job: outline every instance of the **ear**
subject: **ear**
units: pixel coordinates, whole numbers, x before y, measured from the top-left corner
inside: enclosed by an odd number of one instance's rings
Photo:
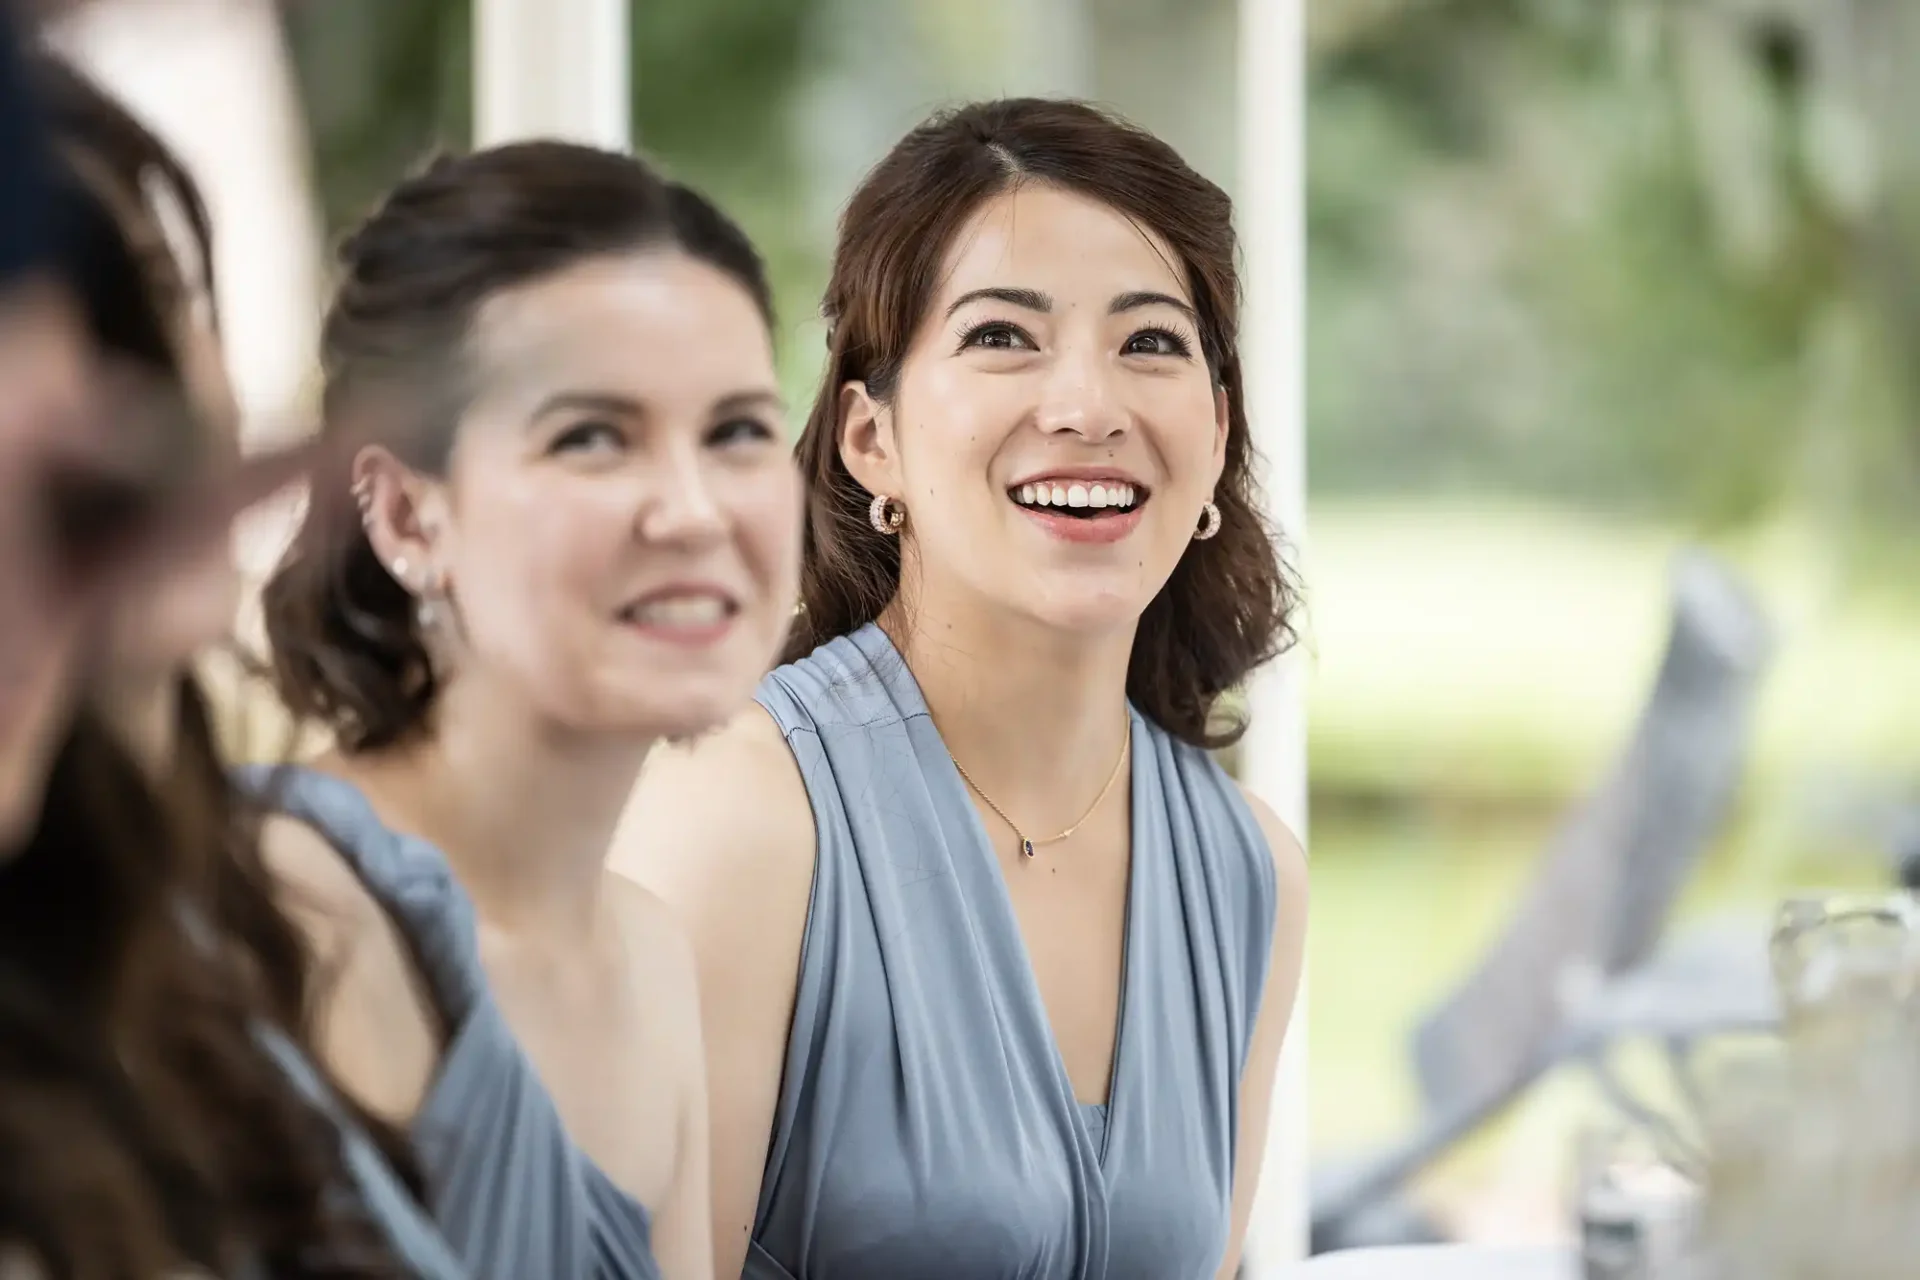
[[[839,409],[839,450],[842,461],[854,479],[872,495],[899,496],[902,486],[893,411],[873,396],[863,381],[850,381],[841,387]]]
[[[1229,438],[1231,415],[1231,400],[1226,387],[1217,385],[1214,390],[1215,424],[1216,428],[1211,459],[1212,477],[1212,487],[1216,487],[1224,470],[1226,446]]]
[[[364,530],[377,557],[403,586],[417,595],[444,588],[446,575],[448,508],[443,484],[411,470],[383,447],[369,446],[358,451],[351,470],[355,499],[359,505]]]

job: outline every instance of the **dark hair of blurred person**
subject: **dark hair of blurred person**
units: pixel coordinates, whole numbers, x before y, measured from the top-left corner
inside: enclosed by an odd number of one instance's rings
[[[175,625],[175,583],[206,618],[232,603],[204,563],[117,607],[89,672],[87,694],[56,752],[37,827],[15,855],[0,862],[0,1245],[51,1276],[143,1280],[193,1265],[223,1275],[254,1267],[274,1276],[367,1277],[403,1274],[389,1244],[350,1197],[343,1197],[342,1129],[294,1080],[269,1042],[305,1043],[311,966],[299,934],[275,904],[250,817],[237,803],[215,744],[204,699],[185,670],[194,648],[212,638]],[[154,180],[186,211],[201,264],[212,261],[204,209],[185,171],[150,134],[80,77],[52,63],[35,67],[62,161],[50,173],[62,227],[57,259],[100,352],[149,376],[156,394],[176,396],[203,434],[175,438],[187,456],[157,465],[208,466],[225,411],[189,373],[193,280],[143,213]],[[396,1134],[361,1115],[353,1119],[416,1189],[410,1154]],[[151,682],[154,699],[128,702],[128,672]],[[147,632],[144,651],[126,644],[128,619]],[[157,737],[150,707],[166,709]]]

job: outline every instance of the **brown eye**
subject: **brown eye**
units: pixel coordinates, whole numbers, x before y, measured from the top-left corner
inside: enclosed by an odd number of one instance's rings
[[[742,446],[769,442],[778,438],[776,432],[766,423],[753,418],[731,419],[717,425],[708,436],[708,443],[719,447]]]
[[[1034,348],[1034,344],[1029,336],[1016,326],[1003,321],[988,321],[972,326],[962,333],[960,343],[960,349],[973,348],[996,350],[1029,350]]]
[[[1130,337],[1122,350],[1129,355],[1153,355],[1191,358],[1192,346],[1184,336],[1170,329],[1154,328],[1137,332]]]
[[[549,453],[576,453],[590,451],[619,450],[626,445],[625,435],[611,423],[596,420],[580,422],[570,426],[554,438]]]

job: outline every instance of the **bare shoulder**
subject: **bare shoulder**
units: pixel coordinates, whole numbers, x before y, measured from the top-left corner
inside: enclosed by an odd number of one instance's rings
[[[779,727],[762,707],[752,704],[723,728],[691,744],[660,748],[647,760],[611,852],[613,869],[651,886],[676,907],[683,907],[677,885],[690,876],[752,894],[757,886],[775,891],[799,877],[810,883],[815,843],[812,809],[798,765]]]
[[[337,849],[320,832],[296,818],[272,814],[262,825],[260,836],[261,855],[279,890],[281,904],[318,944],[344,945],[385,924],[385,913]]]
[[[1283,921],[1306,900],[1309,890],[1309,876],[1306,852],[1300,840],[1267,802],[1243,783],[1237,783],[1241,794],[1265,837],[1274,863],[1276,896],[1280,906],[1279,920]]]

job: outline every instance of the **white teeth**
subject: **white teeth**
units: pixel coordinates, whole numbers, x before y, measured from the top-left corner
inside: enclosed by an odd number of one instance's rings
[[[727,610],[726,603],[714,596],[696,596],[670,597],[645,603],[630,612],[630,618],[638,624],[667,627],[694,627],[711,625],[724,619]]]
[[[1068,507],[1084,509],[1127,509],[1135,504],[1137,496],[1134,486],[1126,484],[1053,482],[1025,482],[1011,494],[1020,505],[1043,507]]]

